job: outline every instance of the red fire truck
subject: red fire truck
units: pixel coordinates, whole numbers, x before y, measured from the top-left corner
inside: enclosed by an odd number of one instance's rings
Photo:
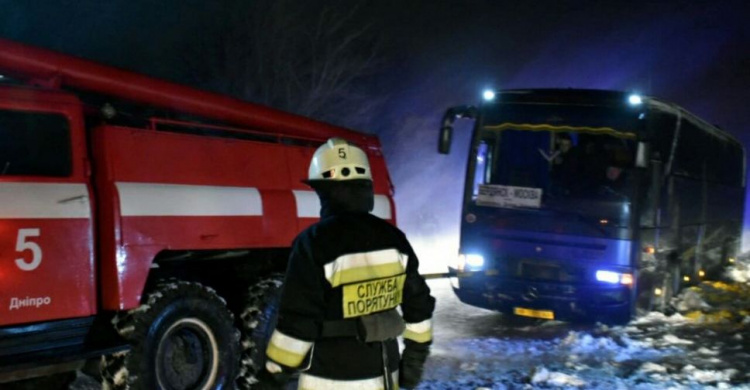
[[[320,206],[315,193],[302,183],[315,148],[331,136],[344,137],[365,149],[371,162],[376,196],[374,214],[395,223],[392,187],[378,138],[223,96],[197,90],[69,56],[0,39],[0,284],[0,383],[80,367],[83,362],[103,356],[104,378],[111,386],[150,389],[192,389],[231,388],[237,376],[240,387],[250,387],[254,371],[261,365],[265,338],[274,318],[274,305],[291,242],[296,234],[317,220]]]

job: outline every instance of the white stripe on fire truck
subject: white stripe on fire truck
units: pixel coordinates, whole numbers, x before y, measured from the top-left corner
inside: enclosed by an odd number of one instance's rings
[[[389,200],[387,196],[383,195],[375,195],[374,202],[374,209],[371,213],[383,219],[391,219],[392,217],[391,209],[391,205]]]
[[[185,185],[150,183],[116,182],[119,195],[121,216],[263,216],[263,209],[261,196],[257,188],[244,187]]]
[[[64,183],[15,183],[5,182],[0,184],[0,218],[7,219],[78,219],[91,218],[91,209],[88,200],[88,190],[86,184]]]
[[[297,190],[293,190],[294,195],[297,208],[297,216],[300,218],[319,218],[321,205],[319,199],[314,191]],[[392,217],[390,200],[384,195],[375,195],[374,200],[374,208],[371,213],[383,219],[391,219]]]
[[[297,209],[297,214],[298,218],[319,218],[321,206],[320,201],[316,193],[313,191],[293,190],[293,192]]]

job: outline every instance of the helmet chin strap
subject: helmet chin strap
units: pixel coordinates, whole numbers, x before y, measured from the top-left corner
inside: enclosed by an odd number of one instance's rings
[[[321,180],[313,180],[308,183],[316,192],[321,202],[321,217],[325,217],[348,213],[369,213],[374,208],[374,196],[372,182],[368,180],[333,181]]]

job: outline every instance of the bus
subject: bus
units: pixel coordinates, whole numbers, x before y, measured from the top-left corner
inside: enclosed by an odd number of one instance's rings
[[[466,171],[460,230],[459,254],[448,270],[455,295],[464,303],[517,316],[552,320],[626,323],[640,310],[671,311],[671,302],[681,289],[707,278],[718,279],[740,250],[745,196],[745,149],[733,136],[672,103],[654,98],[614,91],[570,89],[528,89],[486,94],[481,105],[449,107],[442,120],[438,149],[442,154],[449,154],[455,120],[474,120]]]

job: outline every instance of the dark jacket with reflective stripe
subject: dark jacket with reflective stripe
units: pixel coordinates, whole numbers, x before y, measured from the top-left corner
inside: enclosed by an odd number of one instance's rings
[[[277,331],[294,339],[312,342],[311,363],[305,374],[332,379],[349,380],[372,378],[383,375],[383,362],[380,343],[367,344],[354,338],[319,338],[322,322],[344,319],[343,286],[363,282],[362,277],[376,275],[375,281],[392,275],[398,271],[388,265],[391,253],[400,253],[400,258],[406,260],[405,269],[401,272],[405,277],[401,307],[404,319],[408,323],[417,323],[430,319],[434,308],[434,300],[424,279],[418,273],[418,259],[404,235],[398,228],[375,216],[362,212],[342,212],[329,215],[300,234],[294,241],[282,294]],[[385,264],[370,270],[357,268],[357,259],[372,253],[379,254],[386,253]],[[397,341],[386,342],[390,372],[398,369],[399,355]],[[363,308],[376,311],[388,302],[387,296],[379,301],[356,302]],[[372,294],[382,293],[387,290],[382,284],[370,284]],[[286,366],[281,354],[276,354],[277,360],[269,353],[271,359]],[[360,296],[364,296],[367,285],[359,288]],[[307,360],[299,368],[306,368]]]

